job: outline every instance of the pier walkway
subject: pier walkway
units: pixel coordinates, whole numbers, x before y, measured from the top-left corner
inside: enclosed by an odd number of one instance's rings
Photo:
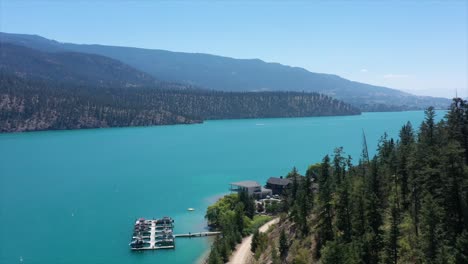
[[[221,232],[216,231],[214,232],[201,232],[193,233],[179,234],[175,234],[174,237],[198,237],[213,236],[221,234]]]

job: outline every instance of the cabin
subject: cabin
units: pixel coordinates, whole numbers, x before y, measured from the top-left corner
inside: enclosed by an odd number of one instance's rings
[[[266,187],[267,188],[271,190],[273,195],[282,195],[291,183],[291,180],[280,176],[279,178],[277,177],[271,177],[267,180]]]
[[[262,187],[258,182],[254,181],[240,181],[242,182],[238,182],[230,183],[230,191],[239,193],[243,191],[247,192],[249,196],[252,196],[256,198],[261,199],[272,195],[272,190]]]

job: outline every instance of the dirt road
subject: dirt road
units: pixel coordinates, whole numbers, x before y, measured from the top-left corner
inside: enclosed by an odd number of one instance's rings
[[[227,263],[234,264],[243,264],[248,263],[250,259],[252,256],[252,252],[250,251],[252,238],[252,235],[248,236],[248,237],[244,238],[240,245],[238,245],[236,249],[232,254],[229,262]],[[279,219],[280,218],[276,218],[266,223],[258,229],[262,233],[267,231],[271,225],[278,223]]]

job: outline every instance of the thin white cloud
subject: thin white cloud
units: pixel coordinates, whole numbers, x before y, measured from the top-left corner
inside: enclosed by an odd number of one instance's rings
[[[365,73],[369,72],[368,71],[367,69],[361,69],[360,72]]]
[[[394,74],[391,73],[383,75],[383,78],[388,79],[398,79],[407,78],[411,75],[405,74]]]

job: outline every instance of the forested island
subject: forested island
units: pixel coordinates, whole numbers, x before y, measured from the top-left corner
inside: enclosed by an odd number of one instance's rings
[[[468,105],[466,101],[455,98],[445,118],[436,124],[434,111],[432,107],[425,111],[425,119],[416,131],[411,123],[403,124],[397,139],[383,135],[379,142],[377,154],[373,157],[369,157],[364,136],[363,151],[358,163],[353,164],[342,148],[337,148],[332,156],[326,155],[321,162],[310,166],[303,177],[295,169],[287,175],[292,182],[283,196],[279,224],[260,236],[252,246],[253,257],[251,263],[320,263],[324,264],[357,263],[452,263],[459,264],[468,263]],[[222,244],[215,243],[207,263],[222,263],[226,261]],[[232,222],[231,229],[235,229],[238,224]]]

